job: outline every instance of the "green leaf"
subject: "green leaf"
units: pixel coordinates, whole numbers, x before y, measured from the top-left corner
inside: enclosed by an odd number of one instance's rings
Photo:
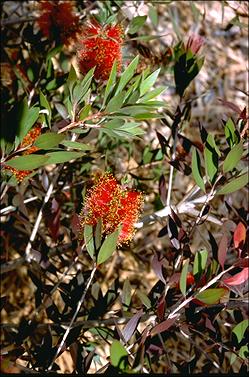
[[[149,6],[149,12],[148,14],[154,26],[157,27],[158,25],[158,16],[156,8],[153,6]]]
[[[77,75],[73,65],[71,65],[71,69],[70,69],[68,77],[67,82],[66,82],[69,89],[70,95],[72,100],[72,93],[73,87],[74,87],[77,80]]]
[[[105,112],[106,111],[108,113],[116,112],[122,107],[126,93],[124,91],[119,93],[112,98],[107,105]]]
[[[60,143],[61,144],[67,147],[74,149],[82,150],[83,151],[92,150],[93,148],[93,146],[89,145],[79,142],[67,141],[67,140]]]
[[[98,250],[99,249],[101,245],[102,235],[102,219],[99,219],[95,228],[95,233],[94,237],[96,250]]]
[[[46,58],[46,64],[47,64],[49,60],[62,50],[63,46],[64,45],[61,45],[57,46],[48,51]]]
[[[164,116],[160,114],[151,113],[149,112],[145,112],[147,113],[143,113],[135,115],[134,118],[137,119],[141,120],[163,118]]]
[[[245,173],[236,178],[233,178],[230,182],[223,186],[223,188],[219,189],[217,192],[218,195],[224,195],[229,194],[241,189],[242,188],[246,185],[248,184],[248,172]]]
[[[128,355],[128,353],[125,348],[118,340],[114,340],[111,346],[110,350],[110,354],[111,364],[115,367],[117,367],[122,370],[123,369],[125,368],[125,359]]]
[[[47,122],[49,127],[50,127],[51,123],[51,119],[52,113],[50,105],[43,93],[40,90],[40,103],[41,107],[45,108],[47,111],[46,116],[47,114],[46,119],[49,121]]]
[[[181,272],[180,279],[180,284],[179,284],[181,292],[182,292],[182,293],[184,297],[186,293],[187,283],[187,276],[188,272],[189,260],[187,260],[184,265]]]
[[[104,107],[108,97],[110,93],[115,82],[117,71],[117,61],[115,60],[113,64],[111,72],[108,80],[106,86],[104,96],[103,103],[102,107]]]
[[[241,141],[240,143],[234,146],[227,155],[224,161],[223,168],[223,172],[225,173],[234,169],[238,163],[241,159],[243,152],[243,144]]]
[[[83,120],[88,116],[91,109],[91,105],[90,104],[86,104],[81,110],[78,116],[79,120]]]
[[[142,97],[140,98],[138,102],[140,103],[141,102],[145,103],[150,100],[156,97],[168,88],[166,87],[160,87],[156,88],[147,93]]]
[[[143,304],[144,305],[149,309],[150,307],[151,309],[151,302],[149,298],[148,298],[146,294],[145,294],[139,290],[138,289],[136,293],[139,298]]]
[[[231,118],[229,118],[226,123],[225,126],[225,133],[226,139],[230,147],[231,147],[239,142],[239,136],[238,136],[236,128]]]
[[[79,103],[83,101],[88,92],[94,73],[95,67],[91,69],[87,72],[87,73],[82,81],[78,81],[78,82],[75,87],[74,87],[72,96],[73,100],[73,103]]]
[[[133,34],[137,33],[137,32],[144,24],[146,21],[147,17],[146,15],[144,16],[138,16],[134,17],[130,23],[128,31],[129,34]]]
[[[207,261],[208,255],[208,251],[204,249],[205,250],[202,250],[198,251],[195,255],[193,269],[193,273],[194,277],[196,275],[199,277],[205,269]]]
[[[208,305],[217,304],[218,304],[220,299],[227,293],[227,289],[225,288],[209,288],[211,289],[206,289],[206,290],[202,292],[197,294],[195,297],[197,299]]]
[[[138,64],[139,58],[139,56],[136,56],[125,70],[120,79],[119,82],[115,95],[116,95],[123,90],[123,89],[133,76],[136,70]]]
[[[49,132],[46,133],[41,135],[37,138],[37,139],[34,144],[35,146],[41,149],[50,149],[56,147],[65,137],[65,136],[60,134]]]
[[[209,134],[207,138],[204,150],[204,155],[206,174],[210,183],[213,184],[216,178],[218,170],[218,164],[219,160],[218,156],[220,153],[215,143],[213,135]]]
[[[18,110],[18,118],[19,122],[17,130],[17,134],[19,143],[21,142],[24,137],[25,137],[39,117],[39,110],[41,110],[37,107],[33,107],[29,108],[28,106],[27,99],[25,98],[20,105],[19,109]]]
[[[150,75],[144,80],[142,82],[140,85],[140,95],[142,96],[146,93],[147,93],[149,89],[153,86],[160,72],[160,68],[158,69]]]
[[[45,164],[49,159],[49,157],[45,155],[41,155],[29,154],[31,155],[22,156],[13,158],[7,161],[6,160],[6,165],[7,165],[18,170],[31,170],[39,168]]]
[[[93,226],[87,224],[85,225],[84,226],[84,240],[86,247],[87,250],[92,259],[94,259],[95,251],[94,245],[93,230]]]
[[[62,163],[82,157],[84,154],[83,152],[65,151],[58,151],[56,152],[51,152],[46,154],[49,158],[46,164],[53,164]]]
[[[102,245],[98,254],[97,260],[97,264],[99,265],[106,261],[114,252],[116,250],[117,242],[120,230],[119,229],[114,232],[108,235],[104,241]]]
[[[249,319],[246,319],[236,325],[233,329],[232,331],[236,336],[239,344],[241,342],[244,336],[245,332],[249,326]]]
[[[131,298],[131,286],[130,282],[128,278],[125,279],[122,292],[122,298],[123,308],[125,311],[128,310],[129,304],[130,306]]]
[[[248,358],[249,350],[248,345],[243,345],[245,346],[240,347],[239,354],[240,357],[246,360],[248,360]]]
[[[198,186],[205,192],[206,192],[204,183],[201,172],[201,162],[199,154],[196,148],[194,148],[192,154],[192,166],[191,164],[192,170],[192,174],[195,181]]]

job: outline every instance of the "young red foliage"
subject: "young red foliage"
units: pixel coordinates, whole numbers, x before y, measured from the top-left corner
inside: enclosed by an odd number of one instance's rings
[[[117,60],[117,69],[119,72],[121,68],[122,56],[121,48],[123,41],[123,28],[119,25],[113,25],[115,26],[108,25],[103,27],[95,21],[91,24],[84,27],[82,35],[79,41],[79,47],[77,55],[78,63],[80,71],[85,75],[91,68],[95,67],[94,77],[99,80],[105,80],[109,77],[114,61]]]
[[[246,236],[246,229],[245,225],[241,222],[240,221],[236,228],[234,232],[233,238],[234,242],[235,249],[236,248],[240,248],[241,250],[245,242]]]

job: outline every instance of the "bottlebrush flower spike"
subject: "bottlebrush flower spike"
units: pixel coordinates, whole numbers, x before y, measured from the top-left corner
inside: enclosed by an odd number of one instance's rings
[[[21,149],[26,148],[22,153],[22,155],[28,155],[33,153],[37,151],[39,148],[33,145],[37,138],[40,136],[41,132],[41,125],[36,125],[38,126],[33,127],[24,138],[18,149]],[[18,170],[14,168],[7,166],[6,165],[6,169],[11,171],[15,176],[18,182],[20,182],[26,177],[33,172],[29,170]]]
[[[109,77],[114,61],[117,60],[117,71],[121,70],[122,54],[121,49],[123,41],[123,28],[119,25],[113,25],[115,26],[108,25],[103,27],[95,21],[89,25],[84,27],[82,37],[79,41],[79,46],[77,56],[79,69],[85,75],[91,68],[95,67],[94,78],[101,80],[105,80]]]
[[[85,205],[81,213],[82,221],[82,225],[87,224],[92,225],[96,225],[100,218],[104,218],[106,214],[110,209],[110,204],[113,199],[115,191],[118,189],[118,183],[114,177],[110,173],[105,173],[105,174],[96,179],[93,187],[87,192],[85,200]]]
[[[37,21],[39,27],[41,31],[44,36],[51,40],[55,40],[59,43],[63,43],[66,45],[70,44],[71,40],[76,38],[79,31],[79,17],[74,14],[74,1],[42,1],[39,3],[40,15]]]
[[[99,178],[98,178],[93,187],[87,192],[84,206],[80,215],[81,232],[85,225],[96,225],[99,219],[101,219],[103,224],[103,233],[108,234],[114,232],[121,224],[121,229],[118,240],[118,244],[120,245],[132,239],[134,232],[134,225],[137,220],[142,207],[143,201],[142,194],[138,192],[124,189],[110,173],[106,173]]]

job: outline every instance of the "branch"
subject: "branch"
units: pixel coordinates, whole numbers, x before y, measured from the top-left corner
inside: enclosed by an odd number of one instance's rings
[[[92,282],[94,276],[97,269],[97,266],[95,265],[92,271],[86,286],[81,298],[79,302],[78,303],[76,310],[68,327],[60,343],[55,355],[52,360],[48,368],[48,371],[52,369],[54,361],[60,353],[63,347],[69,333],[73,326],[73,324],[76,318],[84,300],[87,292]]]
[[[49,187],[47,192],[44,198],[44,200],[39,212],[35,223],[33,229],[28,243],[25,250],[25,257],[27,262],[30,262],[32,258],[30,257],[30,253],[32,246],[32,244],[35,239],[42,219],[42,215],[45,204],[48,202],[53,191],[54,185],[54,183],[52,182]]]

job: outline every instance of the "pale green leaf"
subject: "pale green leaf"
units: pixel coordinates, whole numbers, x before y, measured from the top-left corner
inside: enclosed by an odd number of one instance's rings
[[[31,154],[29,155],[16,157],[11,159],[11,160],[6,161],[6,165],[16,169],[19,170],[31,170],[39,168],[45,164],[49,159],[50,158],[46,155],[39,155]]]
[[[204,249],[205,250],[201,250],[197,252],[196,252],[194,260],[193,270],[193,274],[196,275],[200,275],[205,269],[207,261],[208,255],[208,251]]]
[[[184,297],[186,293],[187,283],[187,276],[188,272],[189,260],[187,260],[184,264],[184,265],[181,272],[180,279],[180,284],[179,284],[181,292],[183,295]]]
[[[40,135],[36,140],[34,144],[34,145],[40,149],[50,149],[56,147],[65,137],[65,136],[60,134],[50,132]]]
[[[111,72],[108,80],[106,86],[104,96],[103,103],[102,107],[104,107],[106,103],[108,97],[111,91],[113,86],[114,86],[117,72],[117,61],[115,60],[113,64]]]
[[[230,182],[226,184],[220,189],[217,192],[218,195],[224,195],[229,194],[241,189],[242,188],[246,185],[248,184],[248,172],[245,173],[236,178],[233,178]]]
[[[118,340],[114,340],[111,346],[110,350],[110,354],[111,364],[115,367],[117,367],[122,370],[125,366],[125,362],[124,357],[125,359],[127,355],[128,357],[128,353],[125,348]]]
[[[132,19],[129,26],[128,32],[129,34],[133,34],[137,33],[138,30],[145,24],[147,17],[146,15],[142,16],[137,16]]]
[[[160,72],[160,68],[158,69],[150,75],[144,80],[141,82],[140,87],[140,95],[142,96],[149,91],[149,90],[154,84],[155,83]]]
[[[122,107],[126,93],[124,91],[119,93],[112,98],[107,105],[105,112],[108,113],[116,112]]]
[[[147,309],[151,308],[151,302],[150,300],[145,293],[144,293],[139,290],[138,289],[136,293],[139,298],[143,304],[144,306],[145,304],[146,308],[149,308]]]
[[[94,259],[95,250],[94,245],[93,230],[93,226],[87,224],[85,225],[84,226],[84,240],[86,247],[87,250],[92,259]]]
[[[223,172],[225,173],[233,170],[241,159],[243,152],[243,144],[241,141],[240,143],[232,147],[232,148],[225,158],[223,166]]]
[[[81,157],[86,153],[81,152],[67,151],[59,151],[55,152],[51,152],[46,154],[49,158],[46,163],[47,164],[54,164],[67,162]]]
[[[139,56],[136,56],[125,70],[120,78],[117,89],[115,93],[116,95],[123,90],[123,89],[133,76],[136,70],[138,64],[139,58]]]
[[[85,144],[84,143],[71,141],[66,140],[60,143],[61,144],[69,148],[76,149],[84,151],[91,150],[93,149],[93,146]]]
[[[206,290],[196,295],[195,298],[201,301],[205,304],[209,305],[218,304],[221,298],[225,296],[227,292],[227,289],[225,288],[209,288],[211,289],[206,289]]]
[[[232,331],[236,336],[239,344],[241,342],[244,336],[245,332],[249,326],[249,319],[246,319],[236,325],[233,329]]]
[[[118,238],[120,230],[119,229],[114,232],[108,235],[104,241],[102,245],[98,254],[97,260],[97,264],[99,265],[105,262],[114,252],[116,250]]]

